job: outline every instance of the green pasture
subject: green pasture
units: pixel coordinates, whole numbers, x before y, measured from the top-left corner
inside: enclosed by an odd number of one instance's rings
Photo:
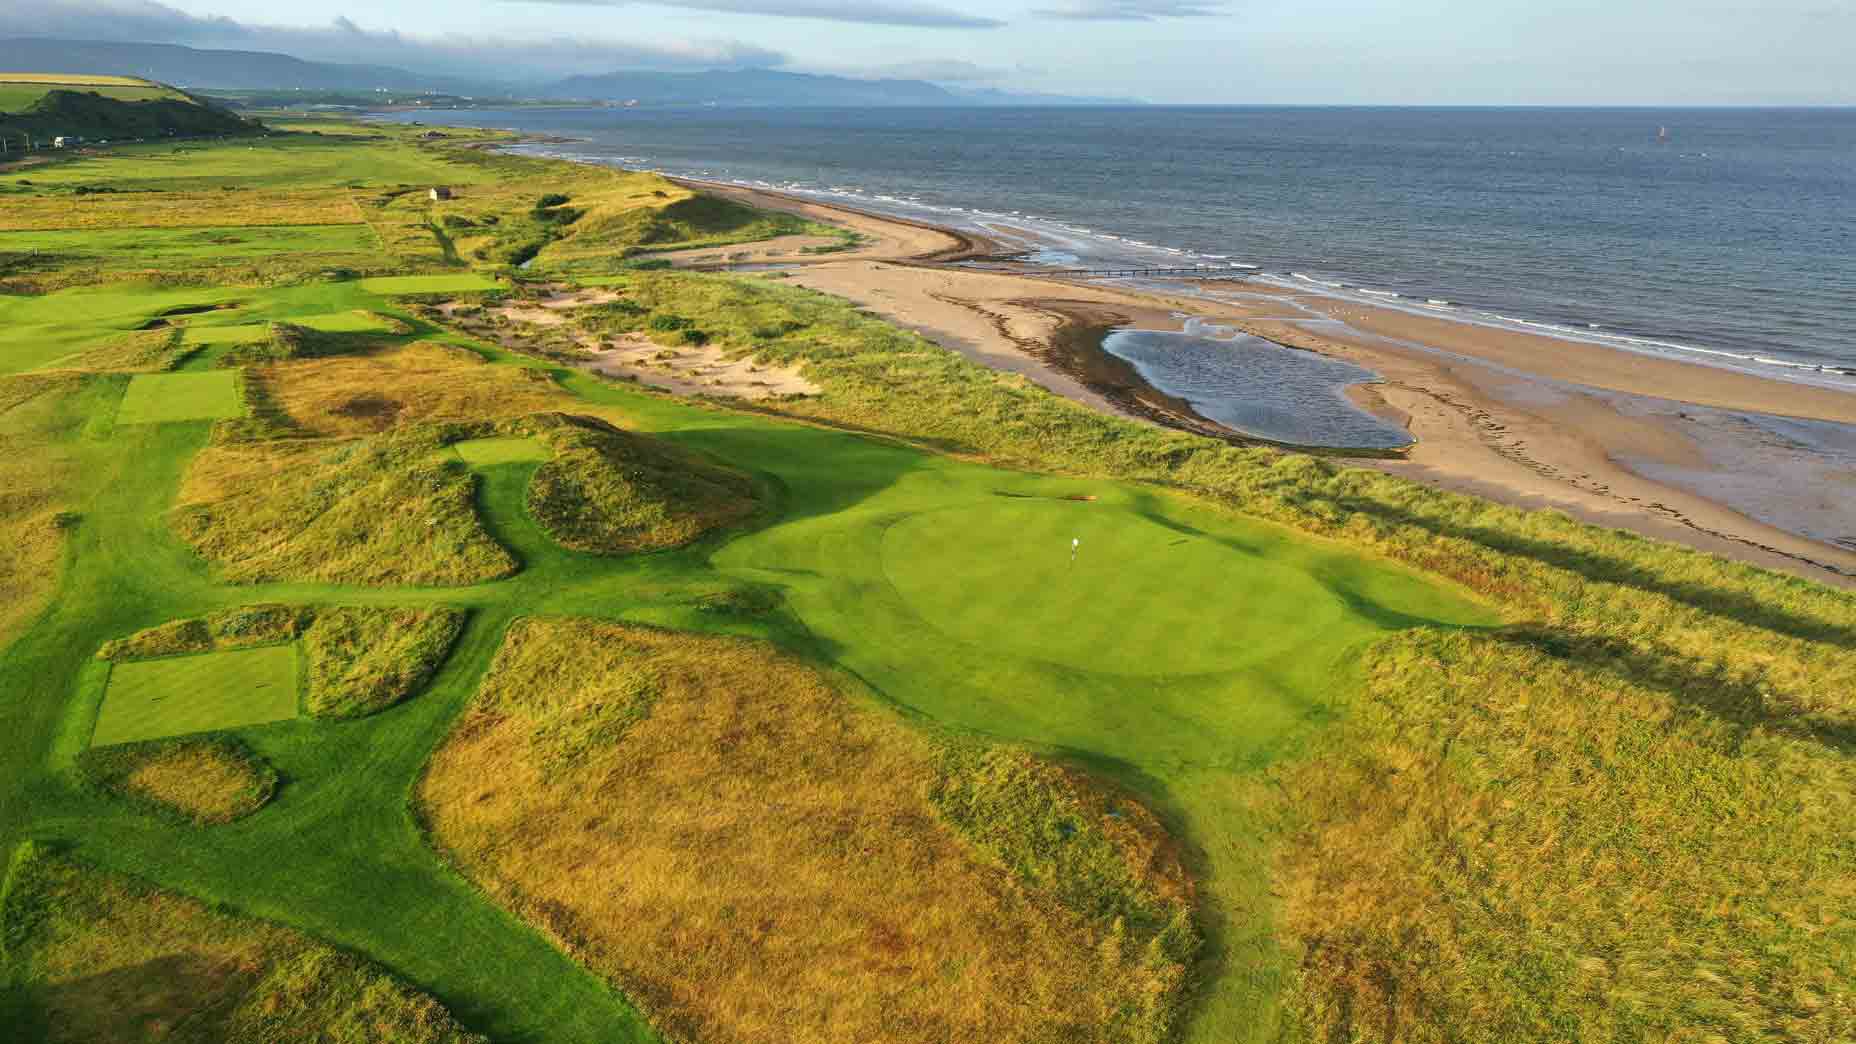
[[[0,232],[0,252],[30,253],[36,251],[72,259],[105,259],[114,267],[144,268],[189,261],[225,262],[251,260],[279,254],[302,255],[370,255],[379,252],[374,234],[365,224],[336,225],[78,229]]]
[[[116,423],[127,425],[225,419],[240,416],[242,412],[234,374],[231,370],[199,373],[142,374],[132,377],[117,413]]]
[[[360,285],[366,292],[387,296],[435,293],[459,293],[503,289],[503,283],[491,277],[472,273],[381,277],[361,280]]]
[[[115,664],[112,668],[90,745],[103,746],[270,723],[295,717],[298,712],[298,666],[294,644]]]
[[[475,468],[486,468],[507,464],[538,463],[547,460],[553,455],[547,445],[540,440],[532,437],[510,436],[468,440],[457,443],[452,447],[465,462]]]

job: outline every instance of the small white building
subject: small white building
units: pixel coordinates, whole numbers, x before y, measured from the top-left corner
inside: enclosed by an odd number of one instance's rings
[[[448,187],[441,186],[431,188],[429,194],[430,200],[434,202],[450,200],[452,197],[452,192]]]

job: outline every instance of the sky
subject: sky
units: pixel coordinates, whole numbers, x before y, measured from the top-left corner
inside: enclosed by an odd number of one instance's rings
[[[0,0],[0,35],[165,42],[281,52],[315,60],[361,62],[515,80],[640,68],[683,69],[758,67],[870,77],[886,75],[1025,91],[1136,98],[1159,103],[1298,104],[1856,104],[1856,0],[1767,0],[1729,5],[1695,0],[874,0],[297,0]]]

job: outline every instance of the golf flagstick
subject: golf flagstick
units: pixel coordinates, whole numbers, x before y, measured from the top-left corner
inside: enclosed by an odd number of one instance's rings
[[[1070,561],[1070,565],[1074,566],[1080,545],[1080,538],[1073,538],[1072,545],[1072,552]]]

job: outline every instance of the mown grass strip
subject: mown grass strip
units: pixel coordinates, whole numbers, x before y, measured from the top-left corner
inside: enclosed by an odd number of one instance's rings
[[[230,419],[241,415],[234,373],[224,372],[138,375],[132,379],[117,413],[117,424],[148,424],[169,422]]]
[[[473,273],[382,277],[363,279],[360,285],[366,292],[390,296],[435,293],[456,293],[502,289],[504,284],[494,278]]]
[[[176,658],[120,663],[112,671],[91,744],[101,746],[267,723],[296,717],[298,711],[297,656],[294,644]]]

